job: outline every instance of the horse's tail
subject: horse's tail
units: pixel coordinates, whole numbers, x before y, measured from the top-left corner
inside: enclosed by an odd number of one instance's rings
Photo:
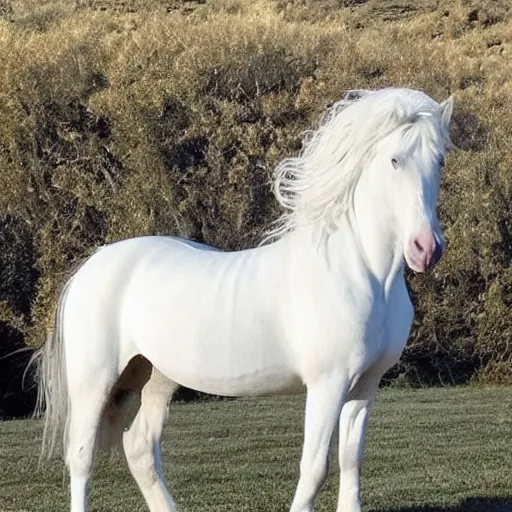
[[[37,364],[38,383],[38,391],[36,408],[34,416],[44,416],[44,428],[41,458],[50,457],[62,438],[63,446],[67,447],[67,441],[69,418],[69,402],[65,352],[63,334],[64,308],[68,292],[73,281],[71,276],[61,291],[56,310],[53,330],[44,346],[33,355],[32,362]]]

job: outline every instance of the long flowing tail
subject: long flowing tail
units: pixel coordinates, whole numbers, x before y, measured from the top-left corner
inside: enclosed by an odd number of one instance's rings
[[[69,419],[69,401],[66,371],[66,364],[63,334],[63,316],[66,297],[74,277],[71,277],[61,291],[56,311],[53,330],[44,346],[34,354],[32,362],[37,364],[38,382],[38,392],[35,416],[44,416],[44,429],[41,458],[50,457],[62,439],[64,448],[67,446],[67,438]]]

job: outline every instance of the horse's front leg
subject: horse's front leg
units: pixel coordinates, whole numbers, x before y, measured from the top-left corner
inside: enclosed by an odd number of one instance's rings
[[[343,406],[340,417],[339,432],[339,448],[340,482],[337,512],[361,512],[360,501],[360,468],[368,419],[371,412],[382,373],[376,374],[366,374],[360,379]]]
[[[300,477],[290,512],[312,512],[315,498],[327,475],[328,453],[331,436],[348,389],[348,379],[342,378],[338,375],[325,375],[308,385],[306,405],[304,442],[300,468]]]

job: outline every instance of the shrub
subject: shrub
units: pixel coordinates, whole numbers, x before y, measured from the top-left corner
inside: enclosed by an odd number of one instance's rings
[[[315,126],[319,115],[347,89],[401,86],[419,88],[440,101],[453,94],[457,103],[451,135],[459,150],[449,158],[442,185],[439,211],[450,247],[442,263],[430,276],[407,276],[418,309],[412,337],[400,363],[387,377],[413,383],[466,382],[471,379],[508,380],[510,375],[511,230],[512,160],[509,149],[512,64],[507,57],[510,9],[506,0],[482,2],[443,0],[434,8],[432,2],[343,1],[245,2],[222,0],[203,2],[116,2],[4,1],[0,3],[0,212],[2,345],[15,333],[34,347],[43,344],[58,290],[70,268],[101,244],[142,234],[179,234],[229,250],[254,246],[278,212],[270,190],[271,171],[279,160],[298,151],[303,131]]]

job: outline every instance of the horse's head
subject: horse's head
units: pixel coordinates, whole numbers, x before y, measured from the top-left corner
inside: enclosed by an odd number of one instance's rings
[[[436,213],[441,168],[444,164],[444,155],[450,145],[449,127],[453,104],[451,98],[440,105],[422,92],[405,89],[384,89],[379,91],[352,91],[330,109],[318,129],[307,136],[300,156],[283,160],[276,170],[275,188],[277,199],[287,210],[271,236],[279,236],[300,226],[313,225],[327,235],[337,228],[348,212],[354,211],[367,256],[379,261],[379,267],[388,269],[391,260],[402,251],[409,267],[418,272],[425,271],[440,259],[445,246]]]
[[[451,98],[440,105],[421,93],[416,92],[410,95],[410,101],[418,103],[408,114],[403,122],[377,142],[370,167],[370,178],[379,189],[383,218],[396,225],[395,234],[402,247],[406,263],[414,272],[423,272],[435,265],[443,254],[445,243],[439,224],[436,209],[439,191],[440,175],[449,141],[448,131],[453,105]]]

